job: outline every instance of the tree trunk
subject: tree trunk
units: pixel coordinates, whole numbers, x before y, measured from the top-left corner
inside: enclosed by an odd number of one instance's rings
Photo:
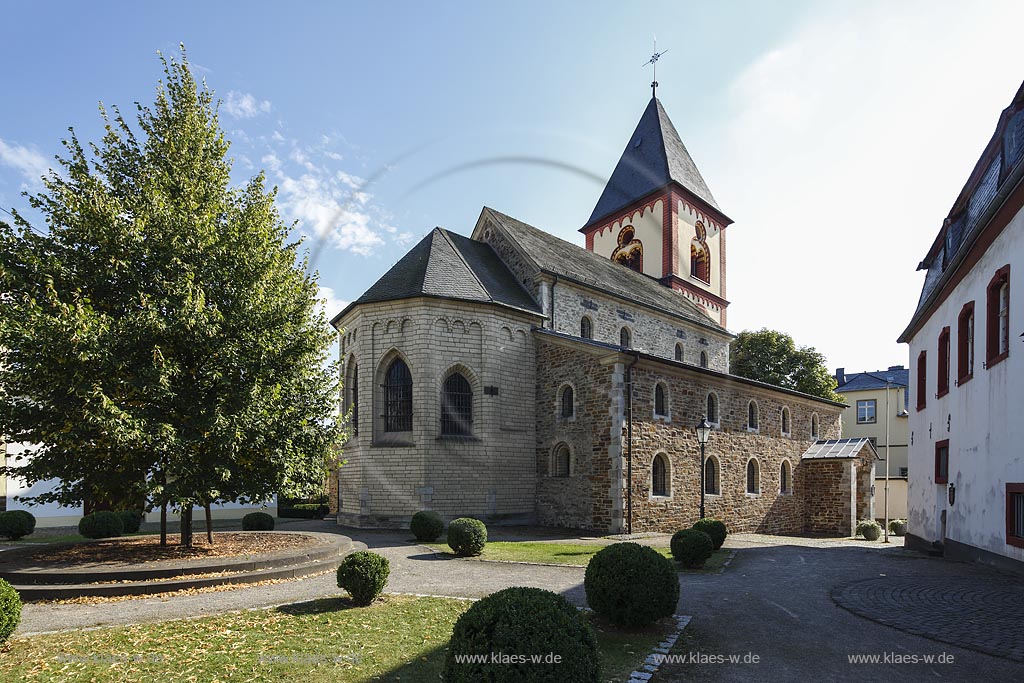
[[[163,501],[161,505],[160,528],[160,546],[164,547],[167,546],[167,502]]]
[[[208,501],[204,503],[206,521],[207,541],[209,545],[213,545],[212,518],[211,503]]]
[[[193,534],[192,519],[193,515],[192,502],[183,504],[180,517],[180,547],[191,549],[193,546]]]

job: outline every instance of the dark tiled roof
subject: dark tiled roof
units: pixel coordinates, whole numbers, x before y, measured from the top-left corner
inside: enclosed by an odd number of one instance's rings
[[[425,296],[499,304],[537,314],[541,314],[541,308],[520,284],[488,244],[475,241],[440,228],[436,228],[418,243],[360,297],[331,321],[336,322],[355,305]]]
[[[820,440],[815,443],[802,455],[800,459],[814,460],[857,458],[865,445],[869,448],[876,459],[879,459],[876,449],[868,438],[851,438],[850,439],[828,440]]]
[[[729,334],[727,330],[707,315],[694,303],[679,293],[655,279],[632,270],[624,266],[499,212],[485,207],[492,219],[503,228],[541,270],[578,283],[607,292],[628,302],[639,303],[673,316],[680,317],[721,333]]]
[[[893,386],[907,387],[909,383],[909,369],[904,368],[872,372],[850,373],[845,374],[845,383],[837,388],[836,392],[868,390],[877,389],[884,389],[886,385],[886,378],[891,377]]]
[[[620,158],[587,223],[589,225],[621,208],[674,181],[721,214],[722,212],[659,100],[652,98]]]

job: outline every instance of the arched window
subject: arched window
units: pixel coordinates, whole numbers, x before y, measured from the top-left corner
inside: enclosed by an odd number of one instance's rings
[[[652,466],[652,496],[668,496],[668,479],[666,458],[662,453],[655,456]]]
[[[719,417],[718,400],[717,396],[714,392],[708,393],[706,404],[707,411],[706,412],[706,418],[709,423],[716,424],[719,422]]]
[[[683,347],[681,343],[677,343],[675,346],[675,359],[678,363],[683,361]]]
[[[350,362],[349,367],[349,375],[346,384],[346,401],[345,410],[349,413],[353,436],[358,435],[358,422],[359,418],[358,403],[358,365],[353,358]]]
[[[635,231],[632,225],[627,225],[622,228],[617,238],[617,247],[613,252],[611,257],[613,261],[626,266],[634,271],[643,272],[643,246],[640,240],[635,239]]]
[[[459,372],[453,372],[444,382],[441,399],[441,433],[447,435],[470,435],[472,431],[472,409],[473,395],[471,386],[468,380]]]
[[[704,490],[706,494],[720,494],[720,484],[719,465],[717,460],[714,456],[710,456],[705,460],[704,471]]]
[[[815,439],[819,439],[819,431],[818,418],[816,414],[812,414],[811,419],[811,438]]]
[[[412,430],[412,418],[413,414],[412,397],[412,376],[407,364],[400,358],[396,358],[390,365],[385,373],[384,390],[384,432],[404,432]]]
[[[691,245],[691,276],[706,283],[710,281],[709,255],[706,245],[698,241],[694,241]]]
[[[584,316],[581,320],[581,330],[580,334],[581,338],[586,339],[593,339],[593,328],[591,319],[587,316]]]
[[[750,494],[756,494],[760,493],[759,474],[759,465],[755,459],[748,460],[746,471],[746,491]]]
[[[700,368],[708,368],[708,357],[706,352],[702,351],[700,354]]]
[[[628,327],[622,327],[620,331],[620,346],[624,348],[631,348],[631,333]]]
[[[788,494],[792,492],[792,480],[791,467],[789,461],[785,460],[781,463],[780,472],[780,493],[784,494]]]
[[[663,417],[668,416],[667,397],[667,392],[664,384],[659,382],[655,387],[655,402],[654,412],[656,416]]]
[[[748,404],[748,417],[747,426],[748,430],[758,430],[758,407],[756,401],[752,400]]]
[[[784,435],[790,435],[790,413],[788,407],[782,407],[780,422],[781,432]]]
[[[574,408],[574,393],[571,386],[565,386],[561,392],[560,405],[560,414],[562,418],[569,418],[573,417],[575,413]]]
[[[560,443],[554,449],[552,459],[553,457],[552,475],[556,477],[566,477],[570,476],[570,463],[571,459],[569,446],[564,443]]]

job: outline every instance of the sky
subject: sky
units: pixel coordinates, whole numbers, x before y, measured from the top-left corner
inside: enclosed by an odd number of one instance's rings
[[[681,2],[362,3],[350,2],[11,3],[5,8],[0,115],[0,207],[29,212],[23,192],[35,192],[72,126],[82,140],[98,140],[102,130],[97,105],[150,103],[162,73],[157,51],[176,57],[183,42],[194,72],[217,93],[238,185],[262,170],[278,189],[278,209],[306,241],[329,317],[359,295],[436,225],[469,235],[483,206],[490,206],[582,246],[579,233],[650,97],[651,66],[645,66],[657,37],[659,97],[721,207],[736,222],[728,228],[729,328],[735,332],[769,326],[823,352],[831,370],[863,371],[907,363],[907,346],[895,343],[916,307],[924,274],[916,270],[1024,75],[1018,27],[1024,24],[1024,2]]]

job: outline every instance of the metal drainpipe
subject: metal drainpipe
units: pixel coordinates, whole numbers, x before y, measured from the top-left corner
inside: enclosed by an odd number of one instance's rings
[[[552,331],[557,331],[555,323],[555,287],[558,281],[558,277],[559,276],[555,275],[551,287],[551,293],[550,297],[551,307],[551,320],[550,322]]]
[[[632,392],[632,373],[633,367],[639,362],[639,353],[635,351],[635,357],[626,370],[627,402],[627,534],[632,534],[632,467],[633,463],[632,452]]]

